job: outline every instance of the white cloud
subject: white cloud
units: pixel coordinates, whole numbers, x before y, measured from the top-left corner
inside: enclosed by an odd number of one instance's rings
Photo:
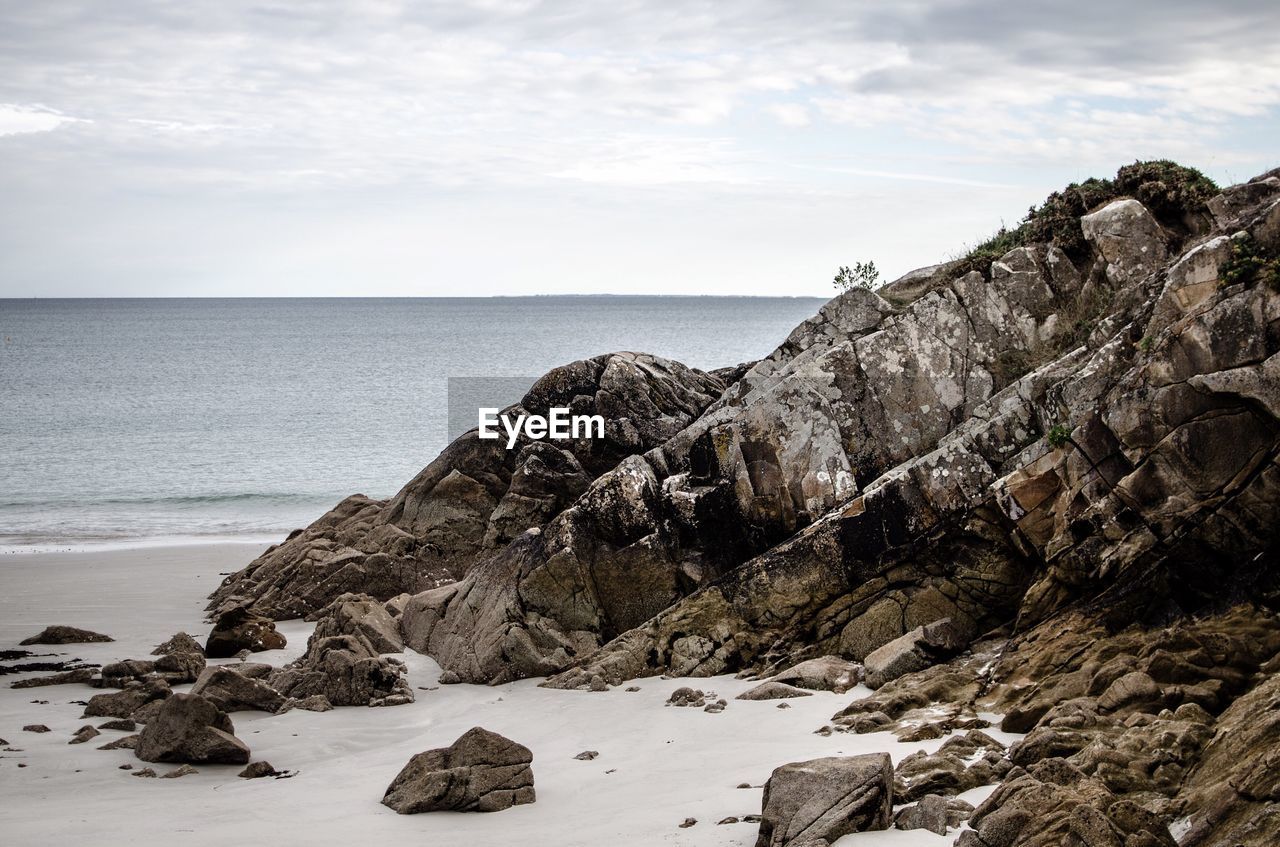
[[[75,122],[80,120],[43,107],[8,103],[0,103],[0,136],[47,132],[54,130],[66,123]]]
[[[279,239],[292,238],[299,209],[415,213],[425,204],[448,203],[453,220],[504,220],[511,230],[484,236],[516,238],[520,227],[503,209],[558,208],[565,231],[625,198],[643,209],[636,238],[655,239],[676,193],[697,228],[732,206],[741,233],[749,210],[785,233],[793,250],[821,251],[804,231],[831,232],[826,218],[843,204],[888,209],[906,192],[923,199],[911,225],[957,244],[985,226],[979,215],[1024,209],[1066,179],[1104,173],[1138,156],[1171,156],[1226,171],[1272,165],[1280,97],[1280,6],[1252,0],[1211,8],[1190,0],[1008,4],[990,0],[920,0],[891,4],[808,3],[624,0],[602,5],[556,0],[373,0],[354,5],[328,0],[265,7],[247,0],[187,5],[138,0],[19,3],[0,0],[0,103],[0,179],[0,219],[41,224],[21,238],[0,228],[1,284],[17,286],[23,268],[58,268],[66,278],[83,277],[124,256],[143,274],[156,221],[200,215],[202,236],[187,251],[211,273],[229,265],[225,245],[235,227],[212,212],[243,201]],[[99,253],[64,249],[72,213],[80,226],[119,222],[119,245]],[[686,247],[673,276],[733,244],[728,234]],[[238,267],[274,248],[256,241],[237,257]],[[301,232],[289,255],[303,257],[319,237]],[[772,284],[759,262],[747,272],[762,291]],[[40,197],[74,197],[37,217]]]

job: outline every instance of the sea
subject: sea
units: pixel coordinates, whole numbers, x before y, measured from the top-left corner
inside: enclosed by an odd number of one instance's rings
[[[771,352],[797,324],[816,312],[824,300],[803,297],[541,296],[505,298],[324,299],[0,299],[0,550],[5,553],[230,539],[270,541],[306,525],[351,493],[391,497],[447,444],[449,378],[530,377],[575,360],[621,349],[651,353],[707,370],[759,358]]]

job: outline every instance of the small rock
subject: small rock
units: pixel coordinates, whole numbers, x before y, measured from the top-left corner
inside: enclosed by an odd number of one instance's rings
[[[69,626],[55,625],[48,627],[38,634],[21,641],[19,645],[56,645],[74,643],[90,643],[111,642],[115,640],[106,635]]]
[[[268,761],[258,761],[250,764],[239,773],[237,777],[248,779],[252,779],[279,775],[281,772],[277,771]]]
[[[130,763],[120,764],[119,769],[124,770],[131,770],[135,767]]]
[[[593,692],[603,692],[608,690],[608,687],[603,678],[598,675],[593,675],[589,683],[589,690]]]
[[[776,708],[781,709],[789,709],[791,708],[790,704],[784,702],[777,704]]]
[[[672,705],[680,707],[695,706],[702,706],[706,696],[703,691],[687,687],[680,687],[674,691],[666,702],[666,705]]]
[[[588,750],[580,753],[573,757],[576,760],[581,760],[588,761],[593,760],[599,756],[598,751]]]
[[[639,692],[641,689],[637,686],[630,686],[624,689],[627,692]]]
[[[717,822],[717,825],[735,824],[740,822],[738,817],[730,816],[724,818]]]
[[[753,787],[749,784],[744,782],[737,785],[736,788],[739,789],[749,789]]]
[[[135,731],[137,727],[136,722],[128,718],[111,720],[99,725],[97,729],[116,730],[131,732]]]
[[[460,684],[462,681],[460,676],[455,672],[451,670],[444,670],[441,674],[438,679],[439,684],[446,685]]]
[[[697,824],[697,818],[688,817],[678,825],[681,828],[688,828],[692,827]]]
[[[76,731],[68,744],[79,744],[84,743],[101,734],[97,729],[89,725],[85,725]]]
[[[132,734],[120,738],[99,747],[96,749],[103,750],[135,749],[138,741],[138,734]]]
[[[704,711],[712,714],[723,712],[727,706],[727,701],[723,699],[719,699],[713,703],[708,704],[704,707]]]
[[[156,778],[157,776],[156,772],[152,769],[148,767],[133,772],[131,775],[136,777],[151,778]]]
[[[187,764],[183,765],[160,776],[160,778],[170,779],[179,778],[188,775],[200,772],[193,767]]]
[[[51,731],[46,725],[40,724],[31,724],[23,726],[23,731],[35,733],[46,733]]]

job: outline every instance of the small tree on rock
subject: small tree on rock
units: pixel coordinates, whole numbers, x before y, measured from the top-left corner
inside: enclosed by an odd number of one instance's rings
[[[834,278],[833,285],[844,292],[856,287],[871,289],[880,277],[874,262],[856,262],[852,267],[846,266],[841,266]]]

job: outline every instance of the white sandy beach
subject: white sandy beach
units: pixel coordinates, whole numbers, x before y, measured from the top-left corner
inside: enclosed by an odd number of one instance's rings
[[[393,708],[348,707],[321,714],[297,710],[278,717],[254,711],[233,713],[236,731],[258,759],[298,774],[292,779],[239,780],[236,766],[200,766],[200,773],[175,780],[136,779],[118,765],[144,766],[128,750],[100,751],[97,747],[124,734],[108,730],[86,745],[66,744],[75,729],[105,720],[81,718],[81,701],[98,692],[84,684],[11,690],[19,675],[0,677],[0,735],[15,751],[0,752],[0,841],[9,846],[63,843],[225,844],[264,838],[279,844],[417,843],[451,845],[753,845],[756,824],[716,825],[719,819],[760,813],[761,785],[779,764],[814,757],[888,750],[896,761],[918,749],[935,750],[941,741],[902,745],[887,733],[814,735],[836,711],[866,690],[837,695],[822,691],[787,703],[734,701],[733,697],[754,683],[726,677],[700,680],[640,679],[638,692],[585,693],[539,689],[535,679],[496,687],[469,685],[436,686],[439,668],[429,657],[404,653],[417,703]],[[207,545],[7,556],[0,560],[0,647],[9,649],[49,624],[70,624],[110,634],[114,643],[29,648],[98,663],[147,656],[156,644],[182,629],[203,640],[209,629],[201,615],[206,596],[226,572],[246,564],[261,548],[256,544]],[[532,749],[537,802],[493,814],[436,813],[402,817],[379,803],[384,789],[412,754],[448,744],[477,724],[503,734]],[[892,830],[844,837],[842,847],[950,844],[954,837]],[[690,683],[730,699],[723,714],[663,706],[671,690]],[[295,621],[281,624],[290,646],[254,658],[280,665],[302,653],[311,624]],[[47,735],[21,731],[29,723],[47,724]],[[573,759],[583,749],[600,751],[593,762]],[[699,822],[691,828],[677,827],[690,816]],[[988,788],[964,796],[976,803]]]

